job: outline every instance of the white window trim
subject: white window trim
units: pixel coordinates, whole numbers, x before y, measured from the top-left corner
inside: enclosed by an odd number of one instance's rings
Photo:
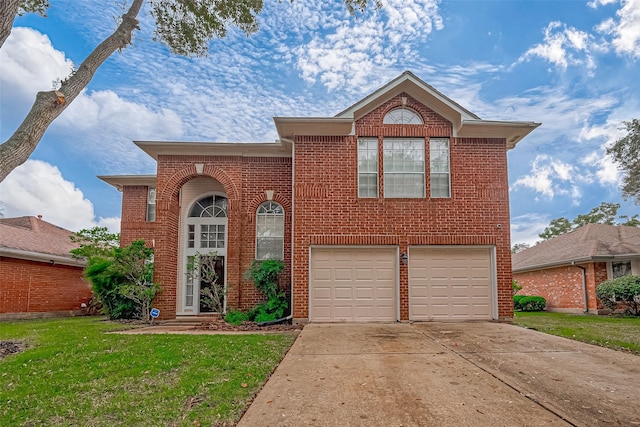
[[[284,237],[286,233],[285,228],[285,214],[284,207],[279,203],[270,200],[264,202],[260,204],[256,210],[256,214],[255,243],[255,259],[258,260],[274,259],[272,258],[258,258],[258,219],[260,214],[259,211],[262,206],[267,203],[273,203],[279,206],[282,210],[282,216],[281,214],[282,222],[282,226],[283,231],[281,236],[275,236],[272,238],[280,238],[282,241],[282,251],[281,256],[277,259],[284,260],[284,249],[285,241]],[[268,214],[271,215],[276,215],[274,214]],[[266,215],[265,213],[261,215]]]
[[[430,192],[430,198],[437,199],[449,199],[452,197],[451,178],[451,142],[449,138],[429,138],[430,157],[429,162],[429,174],[430,184],[429,188]],[[433,196],[433,184],[432,175],[445,175],[445,172],[433,172],[433,168],[431,163],[432,159],[431,155],[432,153],[432,149],[431,142],[437,140],[446,140],[448,143],[448,154],[447,158],[448,162],[447,166],[448,172],[446,172],[447,178],[448,192],[448,196]]]
[[[358,194],[358,198],[366,198],[371,199],[379,197],[379,170],[378,172],[379,164],[379,160],[380,156],[379,153],[378,138],[368,137],[358,138],[357,154],[358,156],[358,180],[357,184],[358,186],[357,190]],[[361,174],[368,175],[373,175],[375,172],[360,172],[360,150],[359,143],[364,140],[371,141],[375,141],[376,147],[376,169],[375,173],[376,189],[374,196],[364,196],[360,194],[360,188]]]
[[[156,218],[156,187],[148,187],[147,196],[146,222],[155,222]]]

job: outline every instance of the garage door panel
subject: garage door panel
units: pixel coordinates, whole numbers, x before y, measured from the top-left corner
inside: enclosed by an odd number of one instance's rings
[[[411,320],[480,319],[491,319],[492,312],[491,297],[492,278],[491,273],[491,253],[489,248],[460,248],[410,247],[409,252],[409,312]]]
[[[311,253],[311,322],[349,321],[363,322],[372,321],[397,321],[397,248],[390,248],[344,247],[340,248],[312,248]],[[330,295],[327,301],[327,291],[316,292],[317,287],[329,290]],[[314,309],[319,303],[322,307],[321,311]]]

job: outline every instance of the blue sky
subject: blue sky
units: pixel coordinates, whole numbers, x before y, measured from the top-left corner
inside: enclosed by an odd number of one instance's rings
[[[135,36],[133,45],[114,55],[101,67],[84,93],[52,124],[29,162],[14,171],[0,186],[0,198],[5,216],[42,214],[45,220],[73,230],[100,224],[118,230],[122,196],[95,175],[155,173],[154,161],[132,144],[132,140],[271,142],[277,138],[272,116],[333,116],[407,69],[483,119],[533,121],[543,124],[509,153],[512,242],[533,242],[551,219],[563,216],[571,219],[604,202],[622,203],[621,215],[640,211],[632,202],[622,200],[619,189],[620,174],[605,153],[606,146],[622,136],[621,121],[640,117],[640,0],[546,1],[487,1],[383,0],[384,7],[351,17],[341,1],[266,1],[258,32],[250,37],[232,29],[226,39],[212,41],[208,58],[187,59],[170,54],[165,47],[152,41],[154,24],[146,9],[140,15],[141,29]],[[38,90],[49,90],[114,29],[119,10],[115,3],[90,0],[53,1],[45,19],[33,14],[17,19],[12,34],[0,51],[0,137],[5,140],[25,116]]]

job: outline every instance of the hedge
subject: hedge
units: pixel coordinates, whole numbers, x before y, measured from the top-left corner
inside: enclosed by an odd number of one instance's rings
[[[640,315],[640,275],[630,275],[604,281],[596,287],[596,294],[598,298],[604,305],[612,310],[618,309],[618,304],[622,303],[626,305],[626,311],[636,316]]]
[[[544,311],[546,304],[546,300],[544,297],[538,296],[514,295],[513,299],[514,301],[514,309],[517,311],[524,311],[528,312],[539,311]]]

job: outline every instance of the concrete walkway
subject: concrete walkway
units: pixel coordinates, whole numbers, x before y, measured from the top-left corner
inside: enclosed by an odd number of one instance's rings
[[[567,340],[510,325],[484,322],[476,323],[368,324],[311,324],[306,326],[289,352],[241,420],[239,426],[595,426],[640,425],[640,357]]]

